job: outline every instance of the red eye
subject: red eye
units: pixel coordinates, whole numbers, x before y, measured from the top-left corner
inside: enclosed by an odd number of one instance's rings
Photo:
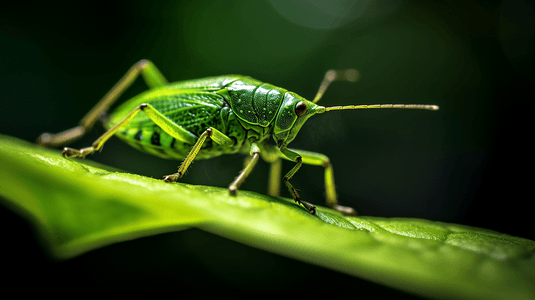
[[[301,116],[305,114],[307,111],[307,106],[305,102],[301,101],[302,102],[297,103],[295,107],[295,113],[298,115],[296,116]]]

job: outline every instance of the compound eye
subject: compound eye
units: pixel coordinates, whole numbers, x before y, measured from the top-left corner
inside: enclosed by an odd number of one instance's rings
[[[295,113],[298,115],[296,116],[301,116],[305,114],[307,111],[307,106],[305,102],[301,101],[302,102],[298,102],[295,107]]]

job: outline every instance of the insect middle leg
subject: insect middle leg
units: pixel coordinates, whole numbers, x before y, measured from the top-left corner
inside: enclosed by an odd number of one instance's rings
[[[260,154],[263,160],[270,163],[270,167],[268,185],[268,195],[276,197],[280,195],[280,187],[282,164],[281,153],[277,146],[266,143],[262,143],[261,146],[261,150]]]
[[[127,72],[98,103],[95,107],[88,112],[76,127],[64,131],[56,134],[44,133],[38,138],[37,143],[44,146],[51,146],[53,147],[63,145],[73,141],[81,137],[90,130],[98,119],[134,81],[140,73],[147,85],[151,88],[162,86],[168,84],[165,78],[151,61],[147,60],[141,60],[129,69]]]
[[[181,164],[178,169],[176,173],[170,175],[164,176],[164,181],[169,182],[175,182],[185,174],[188,168],[191,164],[201,149],[202,146],[207,138],[210,138],[216,143],[224,146],[231,147],[234,145],[234,140],[224,134],[216,129],[211,127],[206,129],[196,141],[194,145]]]
[[[228,187],[231,195],[235,195],[238,189],[245,180],[249,175],[258,161],[260,154],[260,149],[256,143],[257,142],[250,142],[250,153],[251,157],[245,164],[244,168],[236,178]]]
[[[222,145],[230,147],[234,146],[234,141],[229,137],[214,128],[211,127],[203,132],[178,169],[176,173],[163,177],[166,182],[175,182],[184,175],[187,169],[193,161],[199,152],[206,139],[209,137],[215,142]],[[260,149],[256,143],[251,141],[250,152],[251,158],[245,164],[244,168],[236,178],[229,186],[228,188],[231,195],[235,195],[238,189],[248,176],[253,169],[257,162],[260,154]]]

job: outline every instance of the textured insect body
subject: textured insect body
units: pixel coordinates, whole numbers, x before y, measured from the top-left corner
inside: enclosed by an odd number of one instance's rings
[[[251,172],[260,156],[272,166],[270,174],[269,195],[279,195],[280,169],[280,159],[287,159],[297,164],[284,176],[283,181],[294,199],[309,211],[315,214],[315,206],[300,199],[296,190],[289,181],[304,163],[324,167],[327,205],[346,214],[356,214],[352,208],[338,205],[334,184],[333,170],[329,158],[322,154],[287,148],[307,119],[316,114],[336,110],[382,108],[406,108],[436,110],[438,106],[393,104],[324,107],[315,104],[321,97],[330,83],[336,80],[356,81],[358,73],[354,70],[327,72],[314,101],[309,101],[291,91],[241,75],[230,75],[185,81],[170,84],[150,61],[142,60],[132,67],[125,75],[81,121],[79,126],[57,134],[42,134],[38,140],[39,144],[53,146],[63,145],[84,135],[140,73],[150,89],[119,106],[108,118],[105,124],[108,130],[89,147],[80,149],[64,148],[63,155],[67,157],[84,157],[101,149],[107,139],[115,135],[137,149],[160,157],[183,160],[176,173],[163,177],[166,182],[173,182],[182,177],[194,159],[209,159],[220,155],[240,152],[252,156],[246,162],[246,166],[229,186],[229,191],[233,195]],[[272,136],[277,146],[266,142]]]
[[[298,102],[307,101],[303,97],[279,87],[240,75],[229,75],[227,76],[203,78],[193,81],[180,82],[147,91],[126,102],[113,112],[106,124],[106,128],[110,129],[119,122],[138,106],[144,103],[150,104],[175,123],[193,134],[196,139],[209,127],[213,127],[234,140],[234,147],[226,147],[210,141],[206,142],[198,153],[195,159],[207,159],[225,154],[240,152],[248,153],[247,140],[252,138],[261,143],[275,133],[278,140],[291,142],[302,125],[292,127],[297,119],[294,108]],[[164,131],[146,115],[137,114],[115,134],[120,138],[138,150],[164,158],[173,159],[182,159],[186,157],[193,144],[178,140]],[[304,123],[307,118],[303,116],[300,123]],[[312,108],[318,106],[311,103]]]

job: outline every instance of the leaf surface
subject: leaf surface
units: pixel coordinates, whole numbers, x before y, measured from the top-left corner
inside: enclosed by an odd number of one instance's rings
[[[251,246],[428,297],[450,299],[535,299],[535,242],[483,229],[418,219],[385,218],[361,216],[347,217],[327,208],[317,207],[317,215],[312,215],[289,199],[269,196],[241,190],[236,197],[230,196],[227,189],[178,183],[169,184],[160,180],[89,165],[90,161],[64,159],[58,151],[45,149],[7,136],[0,136],[0,195],[7,206],[29,219],[36,227],[50,252],[58,258],[66,259],[106,245],[149,235],[195,227]]]

